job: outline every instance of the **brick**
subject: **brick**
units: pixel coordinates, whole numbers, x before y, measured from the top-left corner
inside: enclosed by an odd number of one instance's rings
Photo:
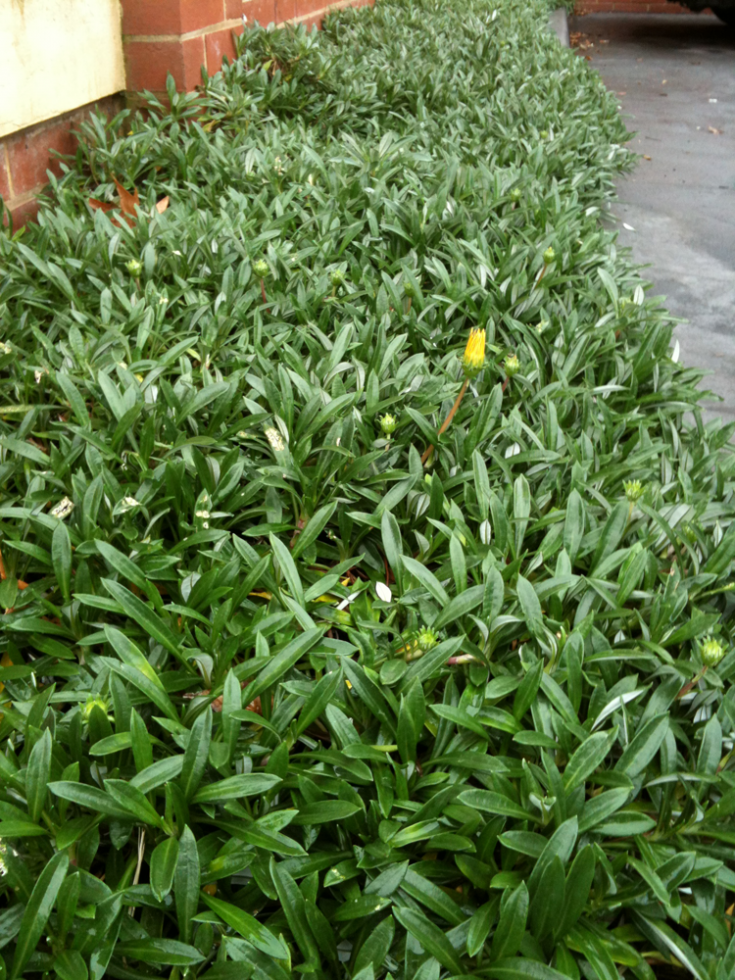
[[[9,138],[6,143],[14,195],[17,197],[42,187],[48,183],[47,170],[59,175],[60,169],[58,160],[50,158],[50,149],[52,148],[63,154],[72,154],[75,150],[77,141],[71,132],[77,121],[71,117],[66,117],[60,121],[53,121],[24,131]]]
[[[182,32],[181,25],[181,0],[122,0],[122,30],[124,35],[146,35],[150,36],[178,34]]]
[[[243,11],[243,0],[225,0],[225,19],[241,18]]]
[[[198,30],[222,23],[224,19],[224,0],[180,0],[181,12],[181,32],[186,33]]]
[[[330,0],[296,0],[295,7],[295,16],[300,19],[309,14],[320,13],[323,17],[327,10]]]
[[[297,0],[276,0],[275,9],[275,21],[280,24],[288,21],[292,21],[296,16],[296,10]]]
[[[0,141],[0,195],[7,203],[11,196],[11,192],[9,176],[6,164],[6,153],[4,143]]]
[[[228,28],[205,35],[206,63],[208,73],[212,75],[221,69],[223,57],[227,57],[232,63],[236,55],[232,29]]]
[[[131,90],[138,91],[145,89],[157,92],[165,91],[167,76],[171,73],[178,88],[182,89],[186,83],[182,41],[128,41],[124,43],[127,87]]]
[[[182,42],[184,81],[185,88],[190,91],[202,84],[201,69],[206,62],[206,54],[205,39],[202,35]]]
[[[257,20],[263,27],[276,21],[276,4],[275,0],[247,0],[243,5],[242,13],[247,17],[247,23],[250,24]]]

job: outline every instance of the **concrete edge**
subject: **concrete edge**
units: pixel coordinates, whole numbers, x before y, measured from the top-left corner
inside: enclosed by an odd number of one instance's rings
[[[569,30],[567,12],[565,8],[560,7],[551,12],[549,19],[549,26],[552,32],[555,33],[559,41],[563,47],[570,47]]]

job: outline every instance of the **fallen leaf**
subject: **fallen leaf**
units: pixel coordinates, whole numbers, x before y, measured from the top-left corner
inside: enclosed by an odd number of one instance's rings
[[[626,230],[631,231],[635,231],[635,228],[627,223],[623,223],[623,226]]]
[[[159,214],[164,212],[168,208],[170,201],[169,197],[166,196],[156,203],[156,209]]]
[[[719,129],[711,126],[708,126],[708,131],[715,135],[721,135],[723,131]]]
[[[116,178],[112,177],[120,198],[120,209],[124,215],[136,217],[136,210],[139,205],[139,196],[138,192],[135,188],[132,194],[125,189]]]
[[[650,161],[653,159],[649,156],[644,154],[643,157],[645,160]]]

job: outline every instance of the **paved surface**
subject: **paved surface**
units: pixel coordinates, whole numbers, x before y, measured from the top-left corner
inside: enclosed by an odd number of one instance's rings
[[[643,156],[635,172],[618,183],[620,202],[611,209],[620,221],[620,243],[632,248],[635,261],[650,266],[643,274],[654,283],[654,295],[663,295],[671,313],[688,321],[677,328],[682,362],[714,371],[702,384],[725,399],[711,404],[707,415],[735,421],[735,31],[710,16],[621,14],[595,14],[571,19],[571,32],[582,31],[593,46],[582,48],[611,90],[618,94],[627,126],[637,134],[628,146]]]

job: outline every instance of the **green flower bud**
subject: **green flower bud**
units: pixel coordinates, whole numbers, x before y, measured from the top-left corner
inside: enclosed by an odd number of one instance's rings
[[[516,202],[520,201],[522,197],[522,192],[520,188],[516,187],[511,192],[510,196],[512,201]]]
[[[707,667],[714,667],[722,660],[725,655],[725,651],[720,642],[713,638],[709,638],[701,644],[700,652],[703,664]]]
[[[632,503],[640,499],[643,494],[645,489],[640,480],[630,480],[628,481],[624,481],[624,489],[627,499]]]
[[[554,249],[550,245],[543,254],[543,260],[545,265],[551,264],[555,259],[555,253]]]
[[[132,259],[126,263],[126,268],[130,275],[134,277],[138,277],[141,273],[143,269],[143,265],[138,259]]]
[[[380,424],[382,432],[388,437],[396,430],[397,424],[397,420],[392,414],[386,414],[380,418]]]
[[[95,707],[100,708],[106,715],[108,710],[107,702],[101,696],[89,695],[86,701],[82,708],[82,716],[84,722],[88,722]]]
[[[413,298],[415,295],[415,289],[414,285],[411,281],[407,280],[404,283],[404,294],[406,297]]]
[[[549,134],[548,135],[548,131],[544,130],[541,130],[539,134],[541,139],[547,139]]]
[[[261,259],[254,261],[252,266],[254,274],[262,279],[268,274],[269,270],[267,262]]]
[[[429,628],[423,627],[417,635],[417,641],[418,645],[423,652],[427,652],[438,644],[439,638],[435,632]]]
[[[520,370],[520,362],[516,354],[506,356],[504,364],[507,376],[512,377],[516,375]]]
[[[342,271],[338,269],[334,269],[330,274],[330,280],[333,287],[338,287],[344,283],[344,275]]]

